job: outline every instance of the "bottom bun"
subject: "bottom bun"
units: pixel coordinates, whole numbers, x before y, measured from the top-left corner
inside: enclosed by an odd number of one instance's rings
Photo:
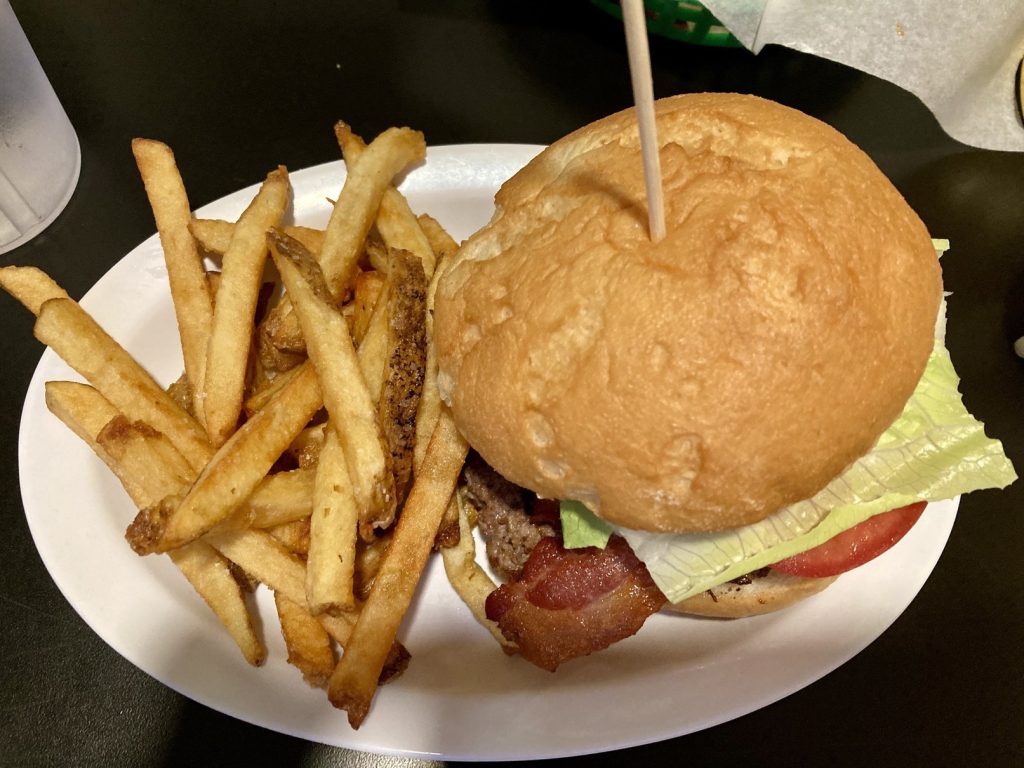
[[[749,583],[727,582],[678,603],[665,605],[666,610],[692,615],[720,618],[739,618],[772,612],[784,608],[821,591],[834,582],[837,576],[811,578],[789,575],[770,569],[766,574],[751,574]]]

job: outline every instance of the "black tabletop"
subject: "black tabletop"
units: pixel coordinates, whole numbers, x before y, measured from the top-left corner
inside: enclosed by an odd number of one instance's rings
[[[584,0],[555,3],[432,1],[260,3],[69,3],[62,0],[13,0],[13,5],[79,135],[82,151],[82,177],[67,210],[41,236],[2,258],[5,262],[41,266],[78,297],[155,228],[128,146],[132,136],[158,137],[174,147],[195,207],[260,179],[272,163],[297,169],[338,158],[330,127],[340,117],[368,137],[393,124],[423,129],[430,144],[489,142],[543,143],[632,102],[620,24]],[[565,761],[615,765],[624,760],[656,765],[1010,765],[1024,762],[1024,483],[1001,492],[985,491],[964,498],[948,546],[917,599],[878,641],[826,678],[764,709],[702,732],[617,753]],[[1024,467],[1024,363],[1013,355],[1012,341],[1024,333],[1024,155],[981,151],[948,139],[923,104],[897,87],[833,63],[771,46],[756,57],[745,50],[699,47],[655,37],[651,40],[656,95],[707,90],[751,92],[796,107],[831,123],[867,151],[919,212],[932,233],[954,243],[943,264],[950,305],[948,340],[968,407],[1001,439],[1018,468]],[[419,761],[362,754],[310,743],[243,723],[179,696],[117,655],[84,624],[56,589],[32,545],[18,489],[17,440],[21,403],[42,348],[32,339],[30,315],[1,296],[0,511],[0,765],[411,765]]]

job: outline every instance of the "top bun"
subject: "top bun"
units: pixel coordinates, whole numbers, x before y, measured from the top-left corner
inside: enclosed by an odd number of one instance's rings
[[[580,500],[606,520],[632,529],[686,532],[718,530],[754,522],[788,504],[810,497],[866,451],[898,416],[921,376],[931,350],[941,290],[940,269],[925,226],[870,159],[834,129],[795,110],[759,98],[732,94],[695,94],[656,101],[668,236],[655,245],[649,241],[639,140],[633,109],[620,112],[583,128],[552,144],[499,190],[493,221],[464,244],[437,287],[434,323],[441,391],[466,439],[501,475],[546,497]]]

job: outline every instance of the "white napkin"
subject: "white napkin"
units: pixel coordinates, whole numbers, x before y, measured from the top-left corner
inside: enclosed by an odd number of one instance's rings
[[[1017,71],[1024,53],[1024,0],[858,0],[703,0],[703,4],[750,50],[756,53],[766,44],[777,44],[833,60],[891,81],[918,96],[950,136],[963,143],[988,149],[1024,151],[1024,128],[1017,100]]]

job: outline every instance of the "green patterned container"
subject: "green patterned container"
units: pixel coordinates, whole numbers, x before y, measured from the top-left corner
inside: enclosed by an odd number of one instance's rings
[[[726,47],[742,47],[740,43],[718,19],[700,3],[689,0],[644,0],[648,30],[652,33],[674,39],[696,44]],[[590,0],[593,4],[620,19],[622,18],[622,10],[619,0]]]

